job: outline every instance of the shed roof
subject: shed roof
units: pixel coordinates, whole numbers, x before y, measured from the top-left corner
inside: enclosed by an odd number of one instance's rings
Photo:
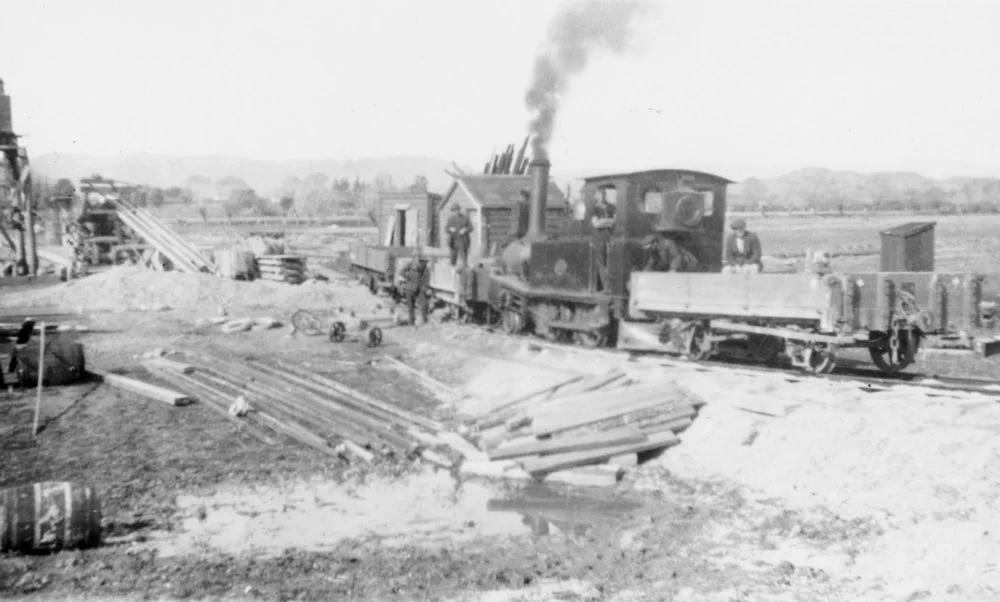
[[[472,176],[463,176],[456,179],[456,183],[461,186],[471,198],[485,208],[498,207],[510,207],[521,199],[521,190],[531,190],[532,179],[530,175],[522,176],[500,175],[476,175]],[[550,178],[548,189],[547,208],[554,208],[563,209],[568,205],[564,194]]]
[[[910,222],[882,231],[881,234],[885,235],[903,237],[907,237],[915,235],[935,227],[936,222]]]

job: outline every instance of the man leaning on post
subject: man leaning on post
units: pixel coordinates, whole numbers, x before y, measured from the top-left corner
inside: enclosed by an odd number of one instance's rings
[[[722,273],[759,273],[762,269],[761,257],[762,253],[760,240],[755,233],[747,231],[746,222],[742,219],[735,219],[731,225],[732,232],[726,237]]]
[[[451,253],[450,258],[452,267],[458,262],[461,268],[467,266],[467,258],[470,244],[471,232],[471,223],[469,219],[461,210],[462,209],[456,204],[451,207],[452,215],[447,221],[446,230],[449,236],[449,245]]]

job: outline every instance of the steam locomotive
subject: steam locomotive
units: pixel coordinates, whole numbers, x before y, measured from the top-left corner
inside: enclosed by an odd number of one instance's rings
[[[474,322],[499,323],[508,334],[531,333],[555,341],[572,341],[588,347],[613,346],[684,354],[693,359],[707,359],[724,347],[737,348],[758,361],[771,362],[784,353],[796,366],[811,372],[828,372],[835,367],[840,349],[854,347],[867,349],[873,362],[884,372],[899,372],[914,360],[920,344],[930,337],[969,340],[981,323],[982,275],[962,273],[890,272],[835,274],[721,274],[729,179],[692,170],[666,169],[596,176],[585,180],[582,202],[570,216],[547,212],[550,163],[542,158],[530,163],[530,201],[522,236],[467,268],[453,268],[440,249],[398,254],[397,269],[410,257],[433,255],[431,285],[437,299]],[[643,272],[647,257],[643,240],[658,231],[674,232],[699,261],[695,273]],[[555,229],[546,220],[557,215],[560,222]],[[511,206],[512,220],[524,214]]]

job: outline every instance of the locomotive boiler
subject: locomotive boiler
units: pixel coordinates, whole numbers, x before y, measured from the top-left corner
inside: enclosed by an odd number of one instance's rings
[[[504,328],[509,334],[529,331],[552,340],[572,340],[587,346],[603,346],[615,342],[619,321],[626,317],[630,273],[641,269],[647,258],[642,241],[659,230],[677,234],[699,260],[699,271],[720,271],[728,179],[698,171],[665,169],[599,176],[584,180],[583,209],[566,222],[558,236],[545,235],[546,195],[550,163],[544,159],[535,159],[529,166],[532,177],[527,235],[503,249],[500,273],[490,278],[489,303],[501,315]]]

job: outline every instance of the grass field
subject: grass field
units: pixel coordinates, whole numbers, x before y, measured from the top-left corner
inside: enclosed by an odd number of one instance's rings
[[[951,215],[947,216],[905,215],[894,214],[867,216],[775,216],[747,218],[748,228],[760,236],[765,255],[775,254],[781,251],[794,252],[808,249],[817,250],[856,245],[880,245],[880,231],[909,222],[933,221],[937,223],[935,230],[935,271],[971,271],[987,274],[1000,273],[1000,215]],[[835,270],[879,270],[880,259],[878,255],[843,257],[835,260]]]

